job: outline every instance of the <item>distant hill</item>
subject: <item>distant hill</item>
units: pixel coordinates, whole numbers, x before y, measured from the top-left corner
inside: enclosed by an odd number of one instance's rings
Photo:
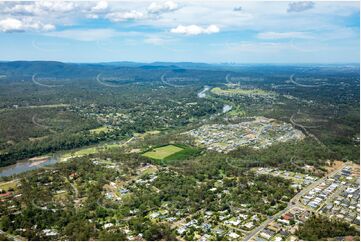
[[[0,75],[14,78],[23,77],[27,79],[35,74],[46,76],[66,78],[94,78],[100,73],[105,75],[118,74],[137,76],[143,79],[147,77],[151,78],[168,71],[179,73],[203,71],[208,71],[223,72],[223,75],[233,72],[238,72],[243,73],[252,72],[253,75],[262,76],[265,72],[270,73],[286,74],[301,71],[306,67],[311,75],[313,73],[327,72],[331,70],[334,72],[347,70],[350,74],[355,73],[359,73],[359,66],[354,64],[336,65],[323,65],[317,64],[313,65],[307,64],[301,65],[282,65],[260,64],[213,64],[186,62],[159,62],[147,63],[125,62],[93,63],[66,63],[54,61],[13,61],[11,62],[0,62]]]

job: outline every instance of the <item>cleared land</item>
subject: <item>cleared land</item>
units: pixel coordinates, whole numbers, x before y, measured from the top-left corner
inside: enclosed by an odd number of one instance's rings
[[[214,150],[214,151],[227,153],[230,151],[242,146],[248,146],[257,149],[266,147],[278,142],[285,142],[294,140],[301,140],[306,136],[300,131],[293,128],[291,124],[263,117],[255,117],[253,121],[242,122],[235,124],[208,124],[187,132],[190,135],[195,138],[195,140],[198,146],[205,147],[209,150]]]
[[[173,145],[168,145],[162,147],[156,148],[143,154],[143,156],[150,158],[155,159],[161,160],[166,158],[170,156],[183,150],[184,149]]]
[[[151,130],[153,131],[148,131],[144,133],[134,133],[134,137],[136,137],[142,139],[143,139],[147,136],[160,134],[160,131],[156,130]]]
[[[98,149],[95,147],[90,147],[92,148],[87,148],[83,149],[73,152],[66,153],[61,156],[61,161],[66,161],[72,158],[85,156],[87,155],[94,154],[98,152]]]
[[[212,89],[211,92],[217,95],[231,96],[236,95],[253,95],[262,96],[271,95],[275,94],[273,92],[269,92],[261,89],[241,89],[237,88],[233,89],[222,89],[218,87],[216,87]]]
[[[107,133],[111,131],[112,131],[112,129],[106,126],[103,126],[101,127],[89,130],[90,132],[94,134],[98,134],[102,132]]]

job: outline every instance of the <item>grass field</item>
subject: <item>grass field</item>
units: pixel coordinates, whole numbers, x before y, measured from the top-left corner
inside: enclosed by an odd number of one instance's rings
[[[229,116],[237,116],[241,117],[246,115],[244,114],[246,114],[244,110],[243,110],[239,107],[236,106],[236,107],[232,109],[232,110],[227,113]]]
[[[61,161],[67,161],[67,160],[72,158],[85,156],[87,155],[94,154],[98,152],[98,149],[95,147],[90,147],[92,148],[87,148],[83,149],[73,152],[66,153],[61,156]]]
[[[19,180],[14,180],[12,181],[0,183],[0,190],[8,191],[11,188],[15,190],[17,187],[17,183],[18,185]]]
[[[111,131],[112,131],[112,129],[108,127],[104,126],[101,127],[89,130],[90,132],[94,134],[98,134],[102,132],[107,133]]]
[[[143,156],[154,159],[161,160],[166,158],[170,156],[183,150],[184,149],[173,145],[168,145],[162,147],[156,148],[143,154]]]
[[[107,144],[103,144],[92,147],[80,149],[68,152],[61,155],[61,161],[66,161],[72,158],[86,156],[86,155],[95,154],[103,150],[117,148],[121,146],[120,144],[116,143],[105,143]]]

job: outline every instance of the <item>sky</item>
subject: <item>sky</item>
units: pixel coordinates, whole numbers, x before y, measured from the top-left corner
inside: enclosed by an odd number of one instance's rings
[[[359,63],[360,55],[360,6],[358,1],[305,2],[271,1],[189,0],[185,0],[89,1],[31,1],[13,2],[0,0],[0,61],[27,60],[53,60],[67,62],[104,62],[121,61],[152,62],[157,61],[223,63]]]

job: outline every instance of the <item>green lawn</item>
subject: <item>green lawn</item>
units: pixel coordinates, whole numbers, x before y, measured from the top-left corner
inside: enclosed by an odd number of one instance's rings
[[[184,149],[173,145],[168,145],[162,147],[156,148],[143,154],[143,156],[154,159],[161,160],[170,156],[183,150]]]

